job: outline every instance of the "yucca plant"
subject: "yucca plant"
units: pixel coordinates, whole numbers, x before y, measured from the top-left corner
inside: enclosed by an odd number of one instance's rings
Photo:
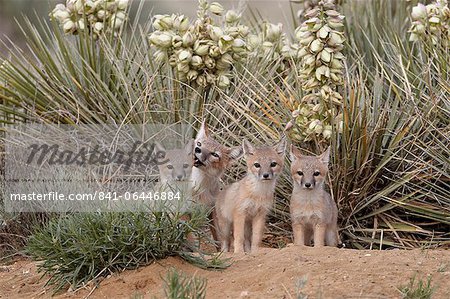
[[[176,87],[181,85],[164,70],[160,70],[160,66],[155,64],[148,52],[149,48],[146,37],[150,31],[150,21],[141,20],[143,3],[140,4],[134,21],[126,21],[119,35],[107,31],[102,35],[87,30],[79,32],[77,36],[65,35],[58,25],[56,21],[49,23],[44,20],[34,23],[27,19],[20,26],[26,42],[33,55],[29,55],[14,46],[10,48],[9,57],[2,57],[0,72],[0,89],[2,121],[8,123],[24,120],[74,124],[79,123],[136,123],[140,124],[155,123],[174,123],[187,116],[180,111],[185,108],[189,111],[190,107],[195,106],[196,98],[188,99],[192,95],[184,95],[183,99]],[[142,27],[138,22],[145,23]]]
[[[385,22],[385,26],[369,30],[362,39],[350,38],[352,44],[350,48],[359,52],[351,57],[355,63],[348,66],[355,76],[349,77],[352,83],[347,85],[347,101],[344,110],[344,131],[336,141],[338,148],[334,163],[338,172],[335,178],[341,178],[333,187],[341,204],[343,213],[347,208],[350,213],[346,223],[352,227],[347,233],[361,245],[367,242],[371,244],[375,235],[378,239],[375,243],[405,248],[422,246],[432,238],[431,244],[438,245],[448,242],[447,230],[449,211],[448,192],[443,191],[448,185],[448,159],[441,158],[449,153],[449,140],[447,136],[450,129],[448,118],[449,92],[441,87],[449,76],[429,69],[427,56],[413,48],[404,32],[396,30],[408,27],[408,11],[401,2],[395,7],[387,11],[395,13],[395,18],[380,18]],[[373,13],[391,4],[386,1],[374,1],[362,7],[351,6],[354,10],[350,17],[357,26],[359,17],[364,20],[364,13]],[[435,51],[437,61],[442,61],[448,52]],[[448,70],[448,60],[441,67]],[[399,19],[405,22],[401,25],[395,24]],[[363,57],[359,53],[373,53]],[[346,183],[354,186],[342,188]],[[362,33],[353,29],[357,35]]]
[[[334,155],[330,180],[331,191],[339,206],[343,240],[351,247],[366,248],[441,246],[449,243],[448,227],[450,211],[449,199],[449,103],[448,62],[445,58],[448,52],[435,51],[433,58],[416,48],[408,40],[408,17],[409,11],[404,3],[395,4],[382,0],[363,3],[349,1],[341,7],[352,23],[348,23],[349,51],[343,98],[343,124],[334,123],[331,142]],[[273,72],[271,77],[258,76],[259,72],[249,66],[248,71],[235,85],[234,92],[222,95],[223,102],[219,108],[213,107],[211,112],[220,124],[216,128],[236,144],[242,136],[249,134],[260,143],[269,143],[278,137],[293,110],[302,98],[299,88],[301,81],[295,75],[281,78]],[[289,234],[288,200],[291,188],[290,180],[285,176],[279,183],[276,207],[271,219],[271,228],[278,227],[281,233]],[[358,29],[368,19],[367,14],[378,14],[382,22],[365,32]],[[324,149],[314,142],[299,142],[300,146],[315,153]]]

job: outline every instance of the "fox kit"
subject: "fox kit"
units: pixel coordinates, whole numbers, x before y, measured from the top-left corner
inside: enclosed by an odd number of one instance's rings
[[[234,252],[239,253],[250,250],[253,252],[257,251],[262,239],[264,230],[266,217],[273,204],[273,200],[277,178],[283,169],[286,141],[284,137],[279,143],[272,147],[268,146],[255,148],[252,144],[245,140],[243,142],[243,149],[247,165],[247,175],[241,180],[230,185],[219,194],[216,204],[216,208],[222,251],[229,251],[231,230],[233,229],[234,239]]]
[[[162,199],[163,198],[174,196],[179,200],[174,202],[161,200],[160,204],[164,205],[177,203],[177,209],[188,210],[192,200],[192,185],[191,174],[194,161],[193,156],[193,147],[194,141],[192,138],[183,148],[167,150],[159,143],[155,143],[154,151],[159,171],[159,182],[154,187],[154,191],[159,193]]]
[[[290,209],[295,245],[311,245],[311,240],[314,239],[314,246],[337,246],[338,242],[337,217],[338,212],[336,204],[332,199],[329,193],[324,190],[324,181],[328,171],[330,148],[319,156],[309,156],[303,155],[291,144],[290,156],[291,158],[291,173],[293,180],[293,191],[290,205]]]
[[[216,229],[216,217],[214,207],[217,196],[221,188],[221,178],[227,167],[242,156],[242,146],[230,148],[220,144],[210,135],[209,130],[204,120],[194,142],[194,166],[192,170],[192,175],[193,185],[198,196],[198,202],[212,209],[208,219],[211,221],[210,229],[214,240],[218,241]]]
[[[158,162],[159,160],[158,166],[160,178],[160,183],[165,184],[171,182],[178,181],[189,181],[191,178],[192,169],[194,161],[193,160],[193,146],[194,140],[192,139],[181,149],[166,150],[161,144],[155,142],[155,152],[161,156],[157,156]]]
[[[227,167],[242,156],[242,149],[240,146],[232,148],[227,147],[218,143],[215,139],[210,136],[209,129],[204,121],[195,139],[194,160],[194,167],[192,171],[192,177],[194,186],[199,190],[199,202],[213,208],[215,203],[215,198],[220,189],[220,180]]]

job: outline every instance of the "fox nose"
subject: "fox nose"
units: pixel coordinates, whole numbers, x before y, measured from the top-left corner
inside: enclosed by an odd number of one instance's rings
[[[182,175],[177,175],[177,177],[176,177],[178,181],[181,181],[183,177]]]
[[[268,179],[269,178],[269,174],[268,173],[264,173],[263,176],[264,179]]]
[[[195,147],[195,153],[198,153],[196,154],[201,153],[201,149],[199,147]]]
[[[311,183],[306,183],[304,184],[306,188],[310,188],[311,187]]]

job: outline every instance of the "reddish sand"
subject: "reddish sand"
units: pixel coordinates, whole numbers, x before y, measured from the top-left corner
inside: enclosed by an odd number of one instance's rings
[[[257,254],[234,256],[232,265],[224,271],[208,271],[197,268],[178,258],[169,258],[149,266],[117,273],[103,280],[95,290],[90,286],[75,292],[70,291],[60,294],[56,298],[133,298],[164,298],[162,287],[162,278],[170,267],[174,267],[188,274],[208,278],[207,298],[297,298],[298,291],[312,298],[402,298],[397,287],[407,284],[414,275],[424,279],[428,276],[432,276],[432,284],[436,289],[433,298],[450,298],[450,250],[417,250],[365,251],[331,248],[316,249],[290,245],[283,249],[263,249]],[[51,289],[44,287],[45,279],[40,280],[40,274],[36,273],[35,262],[24,260],[0,267],[0,298],[51,298]],[[296,286],[299,280],[306,280],[304,287],[298,290]]]

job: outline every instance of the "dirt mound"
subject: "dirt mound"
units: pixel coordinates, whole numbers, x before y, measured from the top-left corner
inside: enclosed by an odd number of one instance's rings
[[[299,292],[312,298],[399,298],[400,294],[397,288],[408,283],[410,278],[415,275],[419,278],[432,277],[432,284],[436,289],[433,298],[450,298],[450,250],[416,250],[366,251],[331,248],[320,249],[290,246],[283,249],[263,249],[257,254],[233,256],[233,266],[223,271],[208,271],[199,269],[178,258],[168,258],[152,265],[115,274],[103,280],[95,290],[87,288],[58,295],[57,298],[83,298],[89,295],[92,298],[130,298],[134,297],[153,298],[163,298],[162,279],[170,267],[174,267],[192,275],[208,278],[207,298],[296,298]],[[28,261],[18,261],[11,265],[0,267],[0,298],[51,298],[51,290],[44,287],[45,279],[39,281],[40,275],[36,273],[35,263]],[[298,290],[298,283],[304,281],[304,286]]]

